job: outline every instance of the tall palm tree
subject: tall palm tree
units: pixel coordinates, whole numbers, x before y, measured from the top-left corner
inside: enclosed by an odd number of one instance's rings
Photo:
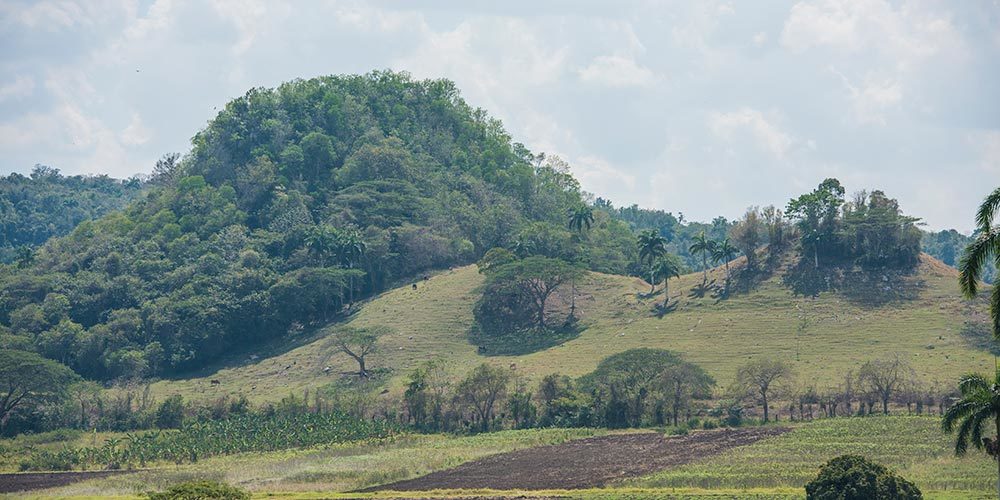
[[[988,195],[980,206],[976,216],[976,238],[965,250],[959,266],[960,274],[960,283],[962,291],[968,298],[976,297],[980,280],[985,269],[991,260],[995,266],[1000,267],[1000,225],[994,225],[994,221],[1000,213],[1000,188],[998,188]],[[994,338],[1000,339],[1000,284],[994,284],[992,291],[990,308]]]
[[[581,204],[576,207],[568,210],[568,225],[571,230],[575,230],[578,235],[582,234],[585,229],[589,231],[594,220],[593,209],[585,204]],[[575,314],[576,278],[574,274],[571,285],[571,304],[570,317],[574,318]]]
[[[356,229],[351,229],[340,234],[339,241],[337,247],[341,263],[349,269],[353,268],[355,264],[359,263],[367,251],[367,246],[360,232]],[[353,276],[349,276],[349,308],[353,301],[354,283]]]
[[[703,264],[703,283],[707,283],[707,272],[708,266],[707,261],[708,255],[712,254],[718,242],[708,239],[704,231],[701,232],[701,233],[693,238],[693,242],[689,249],[689,251],[693,254],[701,253]]]
[[[664,309],[668,305],[669,297],[669,293],[668,282],[671,277],[679,278],[682,271],[683,267],[679,260],[675,255],[670,254],[666,254],[658,260],[654,266],[654,276],[658,279],[663,279],[664,283],[664,298],[663,305]]]
[[[574,230],[579,233],[582,233],[585,227],[588,231],[594,222],[593,209],[585,204],[581,204],[576,207],[569,210],[568,213],[568,225],[571,230]]]
[[[718,242],[712,252],[713,265],[721,261],[725,262],[726,276],[727,285],[730,280],[730,269],[729,265],[730,261],[734,259],[738,252],[738,249],[730,243],[730,239],[728,237],[719,242]]]
[[[640,262],[648,261],[650,268],[650,272],[651,294],[655,289],[654,261],[666,254],[666,239],[660,235],[657,231],[650,229],[642,231],[638,236],[637,241]]]
[[[315,256],[319,261],[322,266],[326,266],[328,259],[337,249],[339,235],[335,228],[321,225],[309,227],[304,239],[304,244],[309,254]]]
[[[967,375],[960,380],[959,387],[962,397],[945,412],[942,423],[943,431],[951,433],[957,426],[958,430],[955,445],[955,455],[964,455],[970,442],[977,449],[983,450],[998,463],[998,477],[997,488],[1000,495],[1000,454],[998,449],[999,437],[989,438],[983,437],[985,424],[991,424],[994,428],[997,436],[1000,436],[1000,370],[996,370],[992,382],[982,375],[976,374]]]

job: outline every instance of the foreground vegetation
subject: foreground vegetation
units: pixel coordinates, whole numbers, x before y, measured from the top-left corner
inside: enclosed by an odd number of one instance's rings
[[[571,492],[572,497],[587,498],[664,498],[709,497],[802,498],[804,485],[815,478],[821,464],[841,454],[861,454],[890,468],[917,485],[927,498],[981,498],[993,490],[995,473],[992,464],[977,457],[954,458],[949,438],[940,432],[940,419],[931,417],[875,416],[863,418],[840,418],[795,424],[792,432],[690,464],[602,489]],[[393,440],[364,444],[347,443],[312,449],[236,455],[206,459],[200,462],[91,481],[52,491],[61,495],[128,495],[167,487],[183,480],[204,479],[223,481],[259,494],[297,492],[303,499],[320,494],[328,498],[342,492],[424,475],[493,453],[562,442],[607,432],[588,429],[540,429],[497,432],[473,436],[405,435]]]
[[[979,457],[954,458],[952,439],[941,431],[940,418],[908,416],[825,419],[796,426],[792,432],[719,455],[703,461],[654,474],[647,478],[629,482],[631,486],[663,488],[685,487],[711,489],[738,489],[800,487],[815,478],[821,464],[833,457],[846,454],[861,455],[887,466],[913,482],[924,492],[958,490],[988,492],[995,488],[996,474],[992,463]]]
[[[69,486],[55,491],[61,495],[99,495],[133,494],[151,489],[162,489],[178,482],[193,479],[219,480],[258,492],[293,492],[316,491],[329,492],[348,491],[423,475],[427,473],[452,467],[491,454],[564,442],[568,440],[600,435],[608,431],[590,429],[536,429],[497,432],[472,436],[427,435],[413,434],[400,436],[392,440],[369,443],[341,443],[319,448],[248,454],[211,458],[192,464],[146,471]]]

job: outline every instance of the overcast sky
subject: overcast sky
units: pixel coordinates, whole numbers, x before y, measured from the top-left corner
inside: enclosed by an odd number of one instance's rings
[[[1000,181],[1000,3],[995,0],[950,2],[816,1],[721,2],[441,1],[349,2],[197,1],[0,2],[0,173],[27,172],[38,162],[72,173],[106,173],[119,177],[147,171],[163,152],[188,152],[190,138],[230,99],[255,86],[274,86],[289,79],[391,68],[422,78],[444,77],[456,81],[468,101],[501,119],[517,141],[567,160],[585,189],[620,205],[633,204],[684,213],[689,220],[739,216],[748,205],[785,204],[790,197],[809,190],[826,177],[838,177],[849,191],[880,188],[933,228],[970,229],[977,202]]]

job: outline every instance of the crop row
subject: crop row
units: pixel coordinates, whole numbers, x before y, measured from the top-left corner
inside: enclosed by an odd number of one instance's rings
[[[112,469],[136,467],[162,461],[177,463],[195,462],[205,457],[248,452],[262,452],[348,442],[371,442],[385,439],[397,433],[393,425],[383,421],[360,420],[340,413],[304,413],[291,415],[269,415],[247,414],[223,420],[192,423],[176,431],[157,431],[127,435],[122,438],[111,439],[98,447],[67,448],[58,451],[34,450],[20,464],[21,470],[61,470],[97,468]]]

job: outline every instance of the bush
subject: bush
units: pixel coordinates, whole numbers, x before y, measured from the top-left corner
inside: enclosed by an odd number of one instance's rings
[[[184,405],[182,395],[172,395],[163,401],[157,409],[155,422],[157,427],[161,429],[171,429],[180,428],[183,422],[184,416]]]
[[[815,500],[921,499],[922,495],[919,489],[912,483],[895,474],[883,466],[870,461],[863,457],[854,455],[843,455],[830,460],[820,468],[818,477],[806,485],[807,499]]]
[[[231,500],[244,500],[250,498],[250,494],[243,490],[227,484],[211,481],[190,481],[175,485],[162,492],[148,494],[149,500],[206,500],[210,499]]]

